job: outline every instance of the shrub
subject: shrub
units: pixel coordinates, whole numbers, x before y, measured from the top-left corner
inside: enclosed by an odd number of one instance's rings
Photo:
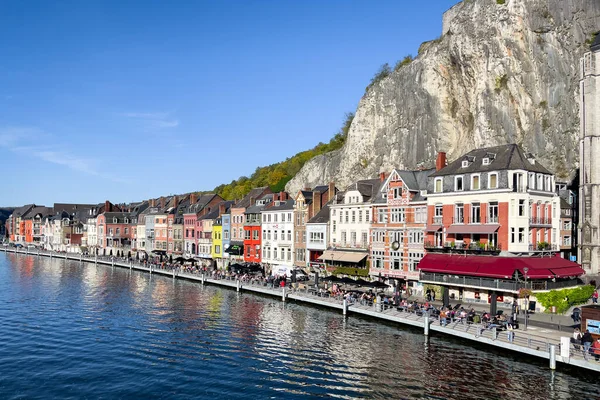
[[[542,293],[537,293],[536,297],[540,304],[545,307],[547,312],[551,306],[555,306],[557,310],[557,313],[565,313],[570,307],[585,304],[591,297],[594,291],[594,286],[588,285],[571,289],[553,290]]]
[[[497,4],[499,5],[503,5],[505,4],[505,0],[496,0]]]
[[[363,268],[343,267],[338,267],[331,273],[334,275],[342,275],[359,276],[364,277],[368,276],[369,272],[369,268]]]

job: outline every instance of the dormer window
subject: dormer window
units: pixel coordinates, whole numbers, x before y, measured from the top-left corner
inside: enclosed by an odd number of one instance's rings
[[[469,166],[469,161],[467,160],[463,160],[462,163],[462,168],[465,168]]]
[[[125,218],[124,220],[124,224],[125,222],[126,224],[130,222],[129,221],[128,218]]]
[[[118,219],[117,221],[117,218],[113,218],[113,223],[117,223]]]
[[[482,159],[482,165],[489,165],[490,163],[490,159],[486,157]]]

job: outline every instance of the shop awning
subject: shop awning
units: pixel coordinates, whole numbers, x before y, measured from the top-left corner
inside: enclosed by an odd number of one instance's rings
[[[426,232],[437,232],[441,230],[442,228],[442,226],[440,225],[427,225],[426,230]]]
[[[234,255],[238,255],[238,256],[243,254],[244,247],[242,242],[231,242],[229,246],[224,251],[229,254]]]
[[[495,232],[499,229],[500,225],[496,224],[472,225],[456,224],[458,225],[451,225],[447,230],[446,234],[490,234]]]
[[[445,254],[429,253],[424,256],[418,267],[421,271],[434,273],[505,279],[514,279],[516,270],[521,277],[525,276],[524,268],[528,268],[526,274],[529,279],[544,279],[561,278],[584,275],[585,271],[577,264],[558,256],[550,257],[513,257]]]
[[[339,250],[326,250],[318,259],[322,260],[335,261],[348,262],[357,263],[367,257],[367,253],[365,252],[337,251]]]

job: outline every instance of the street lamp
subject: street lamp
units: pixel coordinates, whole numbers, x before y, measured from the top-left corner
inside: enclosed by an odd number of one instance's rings
[[[526,267],[524,269],[523,267],[525,282],[525,293],[526,297],[525,304],[525,326],[524,330],[526,331],[528,326],[528,308],[529,304],[527,292],[527,274],[530,268]]]

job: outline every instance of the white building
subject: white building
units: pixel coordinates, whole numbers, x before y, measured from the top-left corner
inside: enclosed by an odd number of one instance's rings
[[[600,35],[597,35],[595,40],[591,47],[591,51],[585,54],[581,61],[580,104],[580,154],[579,225],[578,229],[579,235],[579,255],[578,259],[587,274],[599,274],[600,257],[600,123]]]
[[[383,182],[379,179],[360,180],[353,184],[344,192],[337,195],[329,206],[331,211],[330,216],[329,236],[330,240],[329,246],[330,250],[324,252],[320,259],[326,262],[328,266],[363,267],[367,265],[364,260],[368,255],[370,240],[370,232],[372,221],[372,215],[373,203]]]
[[[306,246],[308,254],[308,258],[307,258],[309,266],[313,271],[323,271],[327,265],[320,258],[327,249],[329,241],[329,230],[330,212],[329,204],[325,204],[319,212],[306,223],[306,229],[307,241]]]
[[[267,207],[261,211],[262,246],[263,250],[262,257],[262,262],[272,266],[277,265],[294,266],[294,223],[293,218],[294,200],[290,199],[285,201],[279,200],[272,202],[272,206]]]

